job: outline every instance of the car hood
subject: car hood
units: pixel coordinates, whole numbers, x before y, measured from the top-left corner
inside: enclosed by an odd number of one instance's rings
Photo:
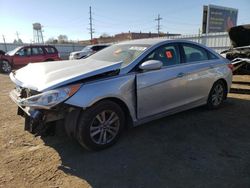
[[[83,52],[81,51],[76,51],[69,53],[73,55],[74,54],[75,54]]]
[[[231,39],[232,46],[235,48],[235,47],[239,47],[246,46],[250,45],[250,24],[248,25],[242,25],[234,27],[233,27],[228,31],[230,39]]]
[[[91,59],[84,59],[82,60],[74,60],[47,62],[35,63],[31,63],[24,67],[18,70],[11,73],[10,76],[11,80],[17,85],[34,90],[39,91],[39,92],[48,90],[62,86],[80,80],[101,74],[108,72],[113,71],[120,69],[122,62],[112,62],[102,61]]]

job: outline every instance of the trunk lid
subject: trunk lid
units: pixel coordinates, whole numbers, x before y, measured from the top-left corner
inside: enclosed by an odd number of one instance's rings
[[[246,25],[242,25],[234,27],[233,27],[228,31],[230,39],[231,39],[231,43],[233,47],[234,48],[239,47],[246,46],[250,45],[250,24]]]

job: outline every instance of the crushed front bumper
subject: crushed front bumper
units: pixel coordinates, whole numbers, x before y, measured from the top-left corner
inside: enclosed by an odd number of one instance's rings
[[[21,96],[20,91],[19,93],[17,89],[13,89],[10,93],[9,95],[13,102],[15,102],[21,110],[27,114],[29,116],[30,116],[34,113],[31,113],[35,110],[33,110],[29,107],[22,106],[22,98],[19,96]]]
[[[44,127],[43,118],[44,116],[42,112],[38,110],[33,109],[29,107],[22,106],[22,102],[21,93],[16,89],[15,89],[11,91],[9,95],[12,100],[12,101],[16,103],[18,107],[17,114],[25,118],[25,124],[24,129],[32,133],[37,133],[37,127]]]
[[[17,114],[25,118],[25,125],[24,129],[30,132],[35,134],[40,135],[47,129],[46,125],[49,121],[50,122],[56,121],[64,118],[65,112],[65,107],[62,107],[58,109],[48,110],[40,109],[36,109],[22,105],[22,101],[25,99],[21,97],[21,93],[19,89],[15,89],[11,91],[9,95],[12,100],[12,101],[16,103],[18,107]]]

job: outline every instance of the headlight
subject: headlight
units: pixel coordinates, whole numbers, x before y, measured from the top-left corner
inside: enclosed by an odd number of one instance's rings
[[[80,54],[81,53],[77,53],[73,56],[79,56]]]
[[[49,109],[58,104],[64,101],[71,96],[80,88],[81,84],[75,84],[77,85],[72,85],[70,86],[57,89],[49,91],[36,95],[29,97],[21,101],[21,105],[35,108],[40,109]]]

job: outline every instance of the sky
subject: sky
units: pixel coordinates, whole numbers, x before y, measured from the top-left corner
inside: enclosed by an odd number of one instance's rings
[[[113,35],[122,32],[157,32],[156,27],[157,23],[155,19],[159,13],[162,18],[161,23],[161,31],[164,32],[186,34],[197,34],[200,27],[201,29],[203,5],[213,4],[216,5],[230,7],[238,9],[238,25],[243,24],[250,24],[250,0],[179,0],[156,0],[152,1],[132,0],[125,0],[121,1],[117,0],[31,0],[0,0],[0,42],[3,42],[3,34],[7,42],[13,42],[17,37],[16,33],[18,32],[19,38],[26,42],[32,42],[33,38],[33,34],[32,23],[39,22],[43,27],[43,33],[45,41],[52,37],[57,38],[60,34],[67,35],[70,40],[86,40],[91,38],[88,30],[89,26],[89,6],[92,6],[93,26],[95,30],[94,37],[98,37],[103,34]]]

